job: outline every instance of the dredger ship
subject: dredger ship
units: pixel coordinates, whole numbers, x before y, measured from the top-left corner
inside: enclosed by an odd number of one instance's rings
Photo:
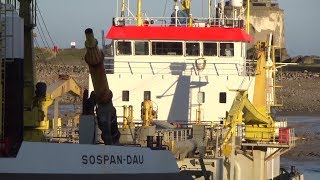
[[[142,15],[142,0],[137,0],[137,16],[125,16],[126,2],[122,0],[121,16],[113,18],[113,24],[106,36],[111,41],[113,57],[105,57],[99,48],[92,29],[88,28],[84,33],[86,39],[85,46],[87,50],[85,60],[90,70],[89,89],[83,92],[72,79],[64,76],[56,83],[47,87],[43,82],[34,86],[32,29],[36,26],[34,19],[36,0],[19,0],[19,14],[13,4],[1,4],[1,18],[3,25],[1,31],[2,51],[1,82],[1,139],[0,175],[1,179],[20,179],[24,178],[41,179],[152,179],[291,179],[304,177],[280,169],[280,156],[295,146],[294,130],[287,127],[286,121],[277,121],[271,114],[272,107],[277,105],[275,77],[277,67],[274,58],[274,48],[271,43],[272,35],[265,41],[255,44],[254,59],[247,59],[247,46],[252,40],[240,15],[244,12],[242,0],[230,1],[235,10],[231,18],[223,15],[223,1],[216,8],[220,9],[214,17],[198,18],[192,16],[190,0],[175,1],[172,15],[167,18],[153,18]],[[49,120],[47,116],[47,107],[54,103],[55,98],[70,90],[78,95],[83,95],[83,105],[79,125],[75,131],[79,140],[61,143],[48,132],[56,131],[55,136],[63,136],[59,119]]]

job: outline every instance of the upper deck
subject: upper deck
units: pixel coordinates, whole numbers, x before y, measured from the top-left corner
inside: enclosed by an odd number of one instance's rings
[[[188,18],[184,19],[179,17],[179,18],[142,18],[143,26],[134,26],[135,19],[128,17],[119,17],[114,19],[113,25],[110,29],[106,37],[107,39],[118,40],[170,40],[193,41],[217,41],[240,42],[251,42],[252,38],[243,30],[243,20],[227,19],[222,20],[216,18],[198,19],[188,24]],[[167,21],[171,21],[171,23],[167,24]]]
[[[163,27],[159,26],[112,26],[106,37],[113,40],[171,40],[194,41],[217,41],[240,42],[249,42],[253,39],[240,28],[234,28],[212,27],[183,27],[167,26]]]

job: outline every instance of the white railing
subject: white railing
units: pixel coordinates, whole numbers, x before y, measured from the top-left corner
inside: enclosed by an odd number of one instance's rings
[[[244,22],[243,20],[227,18],[222,19],[220,18],[202,18],[192,17],[192,26],[195,27],[233,27],[243,28],[244,26]],[[143,25],[148,26],[165,26],[163,27],[170,26],[189,26],[189,23],[190,17],[142,17],[142,19]],[[135,17],[115,17],[113,20],[113,25],[116,26],[133,26],[137,24],[137,18]]]
[[[289,133],[290,133],[289,144],[290,147],[294,147],[295,146],[295,142],[296,140],[294,128],[290,128]]]
[[[122,61],[120,62],[106,62],[104,63],[106,74],[150,74],[171,74],[175,75],[182,74],[186,75],[189,71],[190,67],[193,67],[194,72],[197,72],[195,65],[195,63],[186,63],[180,62],[182,63],[156,62],[128,62]],[[247,69],[241,66],[245,66],[237,63],[206,63],[205,71],[202,71],[201,75],[218,75],[216,76],[224,75],[231,75],[246,76],[248,75],[242,71]]]
[[[163,139],[165,142],[178,141],[184,141],[188,140],[188,138],[191,134],[191,129],[177,129],[173,130],[166,130],[160,131],[159,130],[158,135],[163,135]]]

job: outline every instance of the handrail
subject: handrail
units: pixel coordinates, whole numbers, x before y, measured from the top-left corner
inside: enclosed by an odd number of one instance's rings
[[[196,17],[192,17],[192,27],[224,27],[243,28],[244,26],[244,21],[240,19],[226,18],[223,19],[219,18],[210,18]],[[176,17],[143,17],[141,19],[142,21],[142,25],[145,26],[172,26],[176,24],[174,23],[169,23],[171,22],[175,22]],[[118,26],[135,26],[137,21],[136,17],[115,17],[113,20],[113,25]],[[191,26],[188,23],[190,18],[188,17],[178,17],[178,26],[185,27]]]
[[[219,62],[207,62],[207,71],[210,66],[214,67],[212,69],[211,67],[212,73],[208,72],[204,73],[207,74],[220,75],[240,75],[244,73],[239,71],[244,70],[245,70],[245,68],[241,66],[246,66],[238,63],[231,63],[225,62],[227,63]],[[129,68],[128,63],[131,65],[132,70],[135,69],[146,69],[146,66],[143,66],[143,64],[148,64],[148,67],[150,67],[150,63],[153,64],[161,64],[165,65],[169,63],[171,62],[168,62],[139,62],[119,61],[115,63],[111,62],[106,62],[104,63],[105,69],[106,72],[123,73],[131,73],[131,71],[125,71],[125,69]],[[187,70],[175,69],[170,69],[170,67],[162,67],[158,68],[157,66],[152,66],[154,73],[157,69],[158,71],[154,74],[168,74],[168,72],[163,70],[170,70],[170,72],[183,72]],[[228,65],[228,67],[221,68],[221,67],[217,68],[216,65]],[[229,72],[228,74],[224,73],[221,73],[224,71],[234,71],[234,73]],[[152,72],[144,71],[143,74],[152,74]],[[189,66],[187,65],[191,65],[194,63],[187,63],[183,62],[184,65]]]

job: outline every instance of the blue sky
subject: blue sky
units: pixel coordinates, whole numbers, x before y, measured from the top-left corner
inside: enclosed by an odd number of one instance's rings
[[[101,42],[101,31],[103,30],[107,32],[112,23],[112,17],[116,16],[117,8],[117,0],[38,0],[38,4],[49,31],[54,41],[60,48],[70,47],[70,42],[75,41],[78,47],[83,47],[84,39],[84,30],[88,27],[92,27],[99,42]],[[320,48],[319,44],[320,38],[320,25],[319,21],[320,17],[319,9],[320,5],[320,0],[278,0],[281,8],[285,10],[285,27],[288,53],[292,56],[299,55],[320,55]],[[172,8],[173,0],[148,0],[143,0],[143,11],[147,13],[148,16],[156,17],[157,16],[170,15]],[[192,0],[193,9],[192,14],[195,16],[206,16],[207,12],[206,0]],[[134,11],[136,0],[131,0],[131,5]],[[39,37],[38,42],[42,44],[41,40]],[[167,2],[167,7],[165,10],[165,4]],[[45,31],[43,24],[42,27]]]

